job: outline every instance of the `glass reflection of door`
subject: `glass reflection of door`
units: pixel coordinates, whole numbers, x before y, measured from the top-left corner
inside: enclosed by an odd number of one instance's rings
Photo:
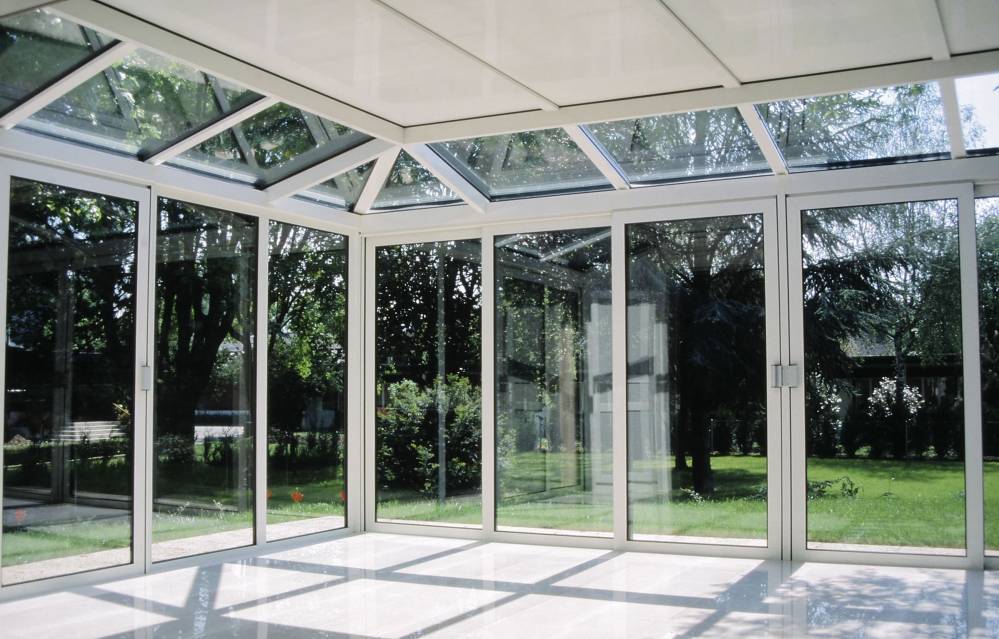
[[[772,386],[770,368],[780,362],[775,199],[689,207],[625,217],[623,228],[626,300],[628,483],[629,538],[636,541],[764,548],[766,556],[780,556],[780,389]]]
[[[135,461],[144,440],[144,401],[137,389],[137,329],[143,309],[138,284],[145,272],[146,251],[139,238],[148,218],[148,191],[50,169],[25,168],[13,163],[15,175],[3,175],[6,215],[2,222],[6,273],[3,479],[2,581],[4,586],[141,562],[142,517],[135,518],[138,480]]]
[[[973,211],[961,212],[961,206],[971,206],[971,190],[951,187],[791,199],[788,207],[789,289],[791,304],[790,359],[801,364],[800,385],[791,390],[793,527],[794,559],[876,560],[870,555],[923,555],[921,561],[946,565],[963,563],[981,526],[969,525],[965,498],[975,482],[966,482],[965,450],[975,443],[966,438],[965,400],[976,393],[966,387],[965,339],[975,339],[962,324],[962,258],[962,222],[966,215],[974,225]],[[968,456],[967,473],[981,472]]]

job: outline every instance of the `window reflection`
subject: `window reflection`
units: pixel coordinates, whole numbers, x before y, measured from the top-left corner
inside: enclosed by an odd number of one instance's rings
[[[945,200],[802,211],[802,232],[804,307],[807,509],[807,539],[810,549],[897,550],[962,555],[965,543],[964,415],[962,396],[961,303],[957,201]]]
[[[603,535],[612,533],[612,402],[610,229],[600,228],[496,237],[495,247],[496,423],[497,530],[546,531]]]
[[[159,229],[156,258],[155,409],[153,448],[153,561],[158,561],[253,543],[253,463],[255,375],[256,220],[220,210],[162,198],[158,202]]]
[[[346,486],[345,482],[346,408],[347,249],[345,236],[280,222],[271,222],[268,274],[269,319],[267,349],[268,387],[267,417],[268,439],[267,537],[268,541],[345,526]]]
[[[478,527],[481,523],[481,406],[480,355],[481,243],[477,240],[454,241],[378,247],[376,251],[375,384],[376,460],[376,515],[379,521],[404,521]]]
[[[133,460],[137,225],[138,207],[136,202],[15,178],[11,184],[7,302],[6,366],[4,412],[2,577],[4,585],[131,562]]]
[[[766,326],[763,215],[758,214],[631,225],[627,227],[628,282],[627,331],[628,361],[628,479],[630,531],[632,538],[645,540],[717,542],[765,545],[767,530]]]

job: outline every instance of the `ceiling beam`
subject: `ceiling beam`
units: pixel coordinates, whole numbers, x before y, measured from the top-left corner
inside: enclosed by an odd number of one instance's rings
[[[406,145],[404,150],[435,176],[442,183],[453,191],[474,210],[480,213],[485,213],[490,200],[463,176],[435,152],[426,145]]]
[[[242,122],[259,113],[279,103],[276,98],[264,97],[230,113],[187,136],[177,140],[148,157],[143,161],[156,165],[161,164]]]
[[[771,169],[776,175],[788,175],[788,169],[782,153],[773,138],[769,129],[753,104],[739,104],[738,108],[739,112],[753,136],[759,148]]]
[[[462,47],[403,12],[390,5],[382,0],[370,0],[375,4],[406,22],[444,45],[477,64],[500,76],[513,85],[532,96],[537,102],[540,109],[551,111],[558,110],[559,106],[554,102],[528,85],[499,68]]]
[[[630,185],[617,164],[610,159],[596,141],[578,125],[563,127],[565,131],[581,151],[586,155],[589,160],[603,175],[608,182],[616,189],[624,190],[630,188]]]
[[[956,83],[954,77],[938,80],[950,147],[951,157],[955,159],[967,157],[964,141],[960,109],[956,91]],[[923,16],[927,31],[927,40],[929,44],[929,53],[934,60],[950,60],[951,54],[942,18],[937,0],[920,0],[917,9]]]
[[[90,58],[36,92],[0,117],[0,128],[9,129],[28,118],[65,94],[80,86],[105,69],[126,57],[138,47],[132,42],[116,42],[106,47]]]
[[[309,168],[294,174],[264,189],[269,201],[274,201],[308,189],[341,174],[372,161],[391,149],[396,148],[392,143],[375,138]]]
[[[935,60],[945,60],[951,58],[951,53],[937,0],[920,0],[915,8],[917,12],[921,13],[927,30],[927,40],[929,44],[929,56]]]
[[[385,183],[401,151],[401,147],[394,147],[379,155],[359,195],[354,207],[354,212],[364,214],[371,212],[378,194]]]
[[[719,83],[723,86],[740,86],[742,83],[723,60],[670,8],[666,0],[655,0],[662,8],[677,28],[684,32],[701,52],[712,61],[718,74]]]
[[[523,131],[703,110],[788,99],[840,93],[853,90],[924,82],[946,78],[994,72],[999,69],[999,50],[950,57],[946,60],[924,60],[756,82],[729,87],[716,87],[673,93],[565,106],[554,112],[538,111],[472,118],[459,121],[407,127],[405,138],[407,144],[427,143],[472,137],[497,135]]]
[[[322,116],[369,135],[398,143],[403,141],[403,128],[395,123],[271,73],[116,9],[91,0],[66,0],[51,9],[69,19],[126,41],[138,42],[144,48],[181,61],[220,78],[230,81],[266,96],[270,96],[297,108]]]

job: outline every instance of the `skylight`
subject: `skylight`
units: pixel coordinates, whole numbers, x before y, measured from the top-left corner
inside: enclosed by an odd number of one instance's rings
[[[370,162],[366,164],[346,172],[311,188],[300,194],[300,197],[344,210],[352,210],[357,201],[375,162]]]
[[[377,210],[387,210],[417,206],[447,205],[461,202],[461,198],[453,191],[442,183],[409,154],[402,150],[394,164],[386,181],[382,186],[375,200],[373,208]]]
[[[607,122],[590,125],[585,128],[617,163],[631,184],[649,184],[706,177],[739,174],[769,172],[770,168],[739,112],[734,108],[721,109]]]
[[[32,94],[87,60],[112,41],[91,30],[87,30],[42,9],[37,9],[0,19],[0,113],[6,112]]]
[[[999,152],[999,73],[957,79],[956,88],[961,111],[964,142],[966,149],[972,154],[989,154]]]
[[[139,50],[53,102],[21,125],[28,129],[145,158],[175,140],[186,136],[232,111],[260,98],[258,94],[207,75],[193,68],[145,50]]]
[[[263,188],[371,139],[366,135],[332,121],[281,103],[269,108],[175,158],[174,164],[228,179],[253,184]]]
[[[609,189],[611,185],[562,128],[557,128],[495,136],[465,139],[432,144],[432,148],[482,192],[492,199],[502,199],[547,194]]]
[[[855,91],[848,93],[775,102],[756,106],[792,171],[847,167],[857,165],[946,158],[949,150],[945,118],[938,87],[935,83],[928,83]]]

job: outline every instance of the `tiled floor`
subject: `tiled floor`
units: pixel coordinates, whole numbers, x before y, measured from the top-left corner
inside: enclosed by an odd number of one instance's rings
[[[187,637],[422,637],[605,638],[820,636],[825,637],[999,637],[999,573],[735,560],[475,542],[437,538],[367,534],[228,563],[204,565],[0,604],[0,636],[6,638]]]

